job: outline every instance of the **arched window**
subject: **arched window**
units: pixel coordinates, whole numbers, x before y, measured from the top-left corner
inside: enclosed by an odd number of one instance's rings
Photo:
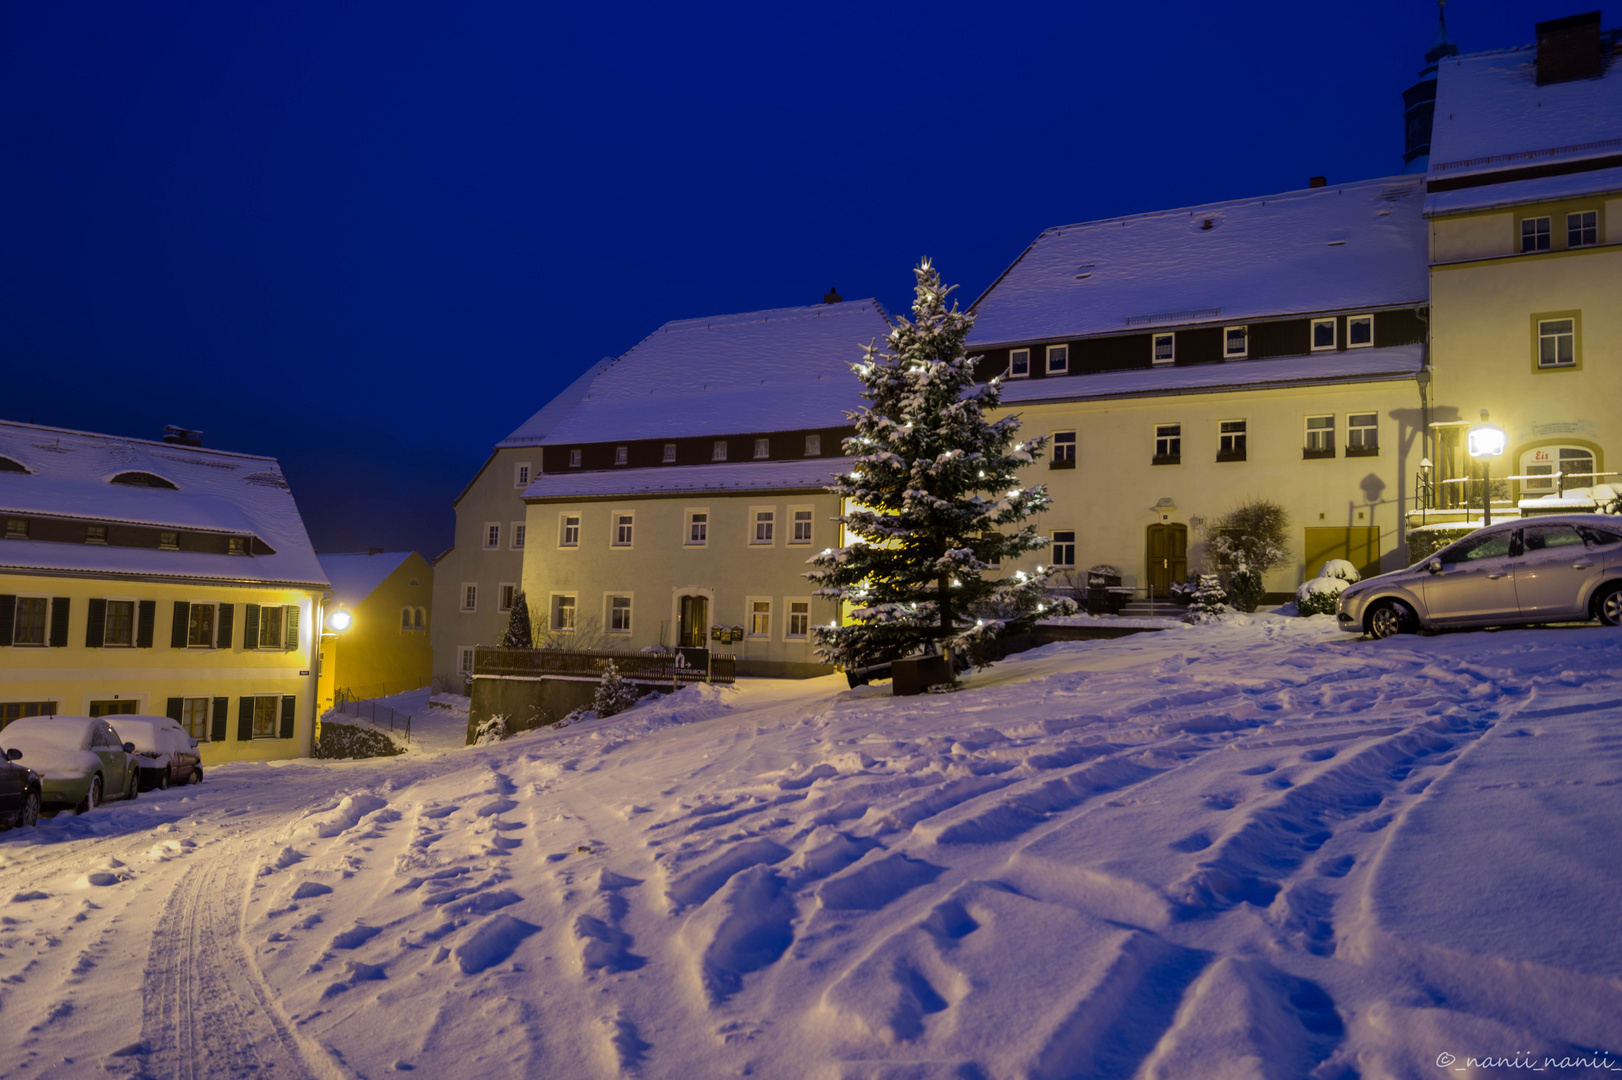
[[[1547,476],[1549,479],[1528,479],[1521,482],[1523,496],[1536,497],[1554,494],[1563,490],[1591,487],[1602,478],[1591,475],[1596,471],[1594,452],[1586,447],[1574,445],[1561,446],[1556,445],[1535,448],[1522,454],[1520,474],[1528,476]],[[1563,474],[1557,479],[1554,473]]]
[[[426,613],[425,609],[421,607],[416,607],[414,613],[414,628],[417,630],[425,630]]]
[[[401,628],[405,630],[412,630],[412,609],[405,606],[402,610]]]
[[[117,484],[176,490],[177,486],[168,480],[154,474],[142,471],[131,471],[116,474],[109,482]]]

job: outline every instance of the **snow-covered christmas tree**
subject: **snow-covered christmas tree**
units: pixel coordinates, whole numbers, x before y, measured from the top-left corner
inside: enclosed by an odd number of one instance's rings
[[[501,645],[507,648],[534,648],[529,610],[524,593],[520,589],[513,598],[510,618]]]
[[[827,550],[809,560],[817,595],[849,604],[850,623],[816,628],[814,638],[823,659],[853,667],[946,648],[980,660],[983,646],[1001,634],[1027,629],[1040,615],[1073,613],[1074,601],[1050,598],[1044,586],[1053,568],[997,573],[997,564],[1046,547],[1050,541],[1022,522],[1050,504],[1044,486],[1023,487],[1017,472],[1039,458],[1046,436],[1020,440],[1017,416],[991,422],[985,414],[1000,402],[1000,379],[975,387],[974,362],[964,351],[973,316],[946,304],[950,291],[926,259],[917,270],[913,320],[900,319],[882,347],[870,345],[863,361],[852,365],[870,406],[847,414],[857,428],[843,449],[855,462],[828,490],[848,500],[841,521],[857,539],[850,546]]]
[[[636,690],[628,684],[618,672],[614,663],[610,659],[594,695],[593,709],[599,717],[609,717],[623,711],[636,703],[638,696]]]

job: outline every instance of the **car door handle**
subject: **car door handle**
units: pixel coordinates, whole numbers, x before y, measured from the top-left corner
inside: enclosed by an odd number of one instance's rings
[[[1485,576],[1490,580],[1497,580],[1506,576],[1504,572],[1495,572],[1493,573],[1489,573]]]
[[[1593,564],[1591,561],[1582,561],[1572,564],[1574,569],[1584,569],[1591,568]]]

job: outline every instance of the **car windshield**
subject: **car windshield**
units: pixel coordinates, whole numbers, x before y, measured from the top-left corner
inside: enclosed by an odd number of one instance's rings
[[[1511,531],[1506,530],[1484,535],[1466,537],[1445,549],[1437,556],[1442,563],[1447,564],[1478,561],[1482,559],[1507,556],[1510,550]]]

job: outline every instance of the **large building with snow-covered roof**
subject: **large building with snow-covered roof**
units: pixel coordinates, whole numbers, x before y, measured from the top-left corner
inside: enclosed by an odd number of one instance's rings
[[[1468,457],[1466,432],[1484,419],[1506,431],[1508,448],[1491,466],[1493,515],[1552,508],[1593,509],[1595,489],[1615,486],[1622,471],[1622,425],[1616,411],[1622,396],[1622,30],[1603,30],[1599,11],[1538,24],[1535,45],[1446,58],[1440,65],[1425,207],[1429,235],[1436,409],[1427,454],[1434,461],[1435,499],[1422,515],[1475,521],[1482,516],[1481,469]]]
[[[1287,508],[1294,532],[1290,564],[1267,579],[1270,590],[1283,594],[1330,558],[1347,558],[1369,571],[1403,564],[1405,478],[1417,469],[1428,294],[1423,182],[1417,177],[1389,177],[1046,229],[975,303],[971,350],[981,356],[979,377],[1003,379],[1003,407],[1021,414],[1026,430],[1051,435],[1053,449],[1031,479],[1048,485],[1054,504],[1038,525],[1055,540],[1051,551],[1031,561],[1056,564],[1081,578],[1094,563],[1119,568],[1126,585],[1162,596],[1199,564],[1199,547],[1212,520],[1248,499],[1267,498]]]
[[[174,716],[199,740],[204,762],[309,755],[315,716],[316,643],[327,585],[282,470],[274,459],[173,442],[157,442],[0,421],[0,513],[6,526],[0,541],[0,724],[26,715],[156,713]]]

